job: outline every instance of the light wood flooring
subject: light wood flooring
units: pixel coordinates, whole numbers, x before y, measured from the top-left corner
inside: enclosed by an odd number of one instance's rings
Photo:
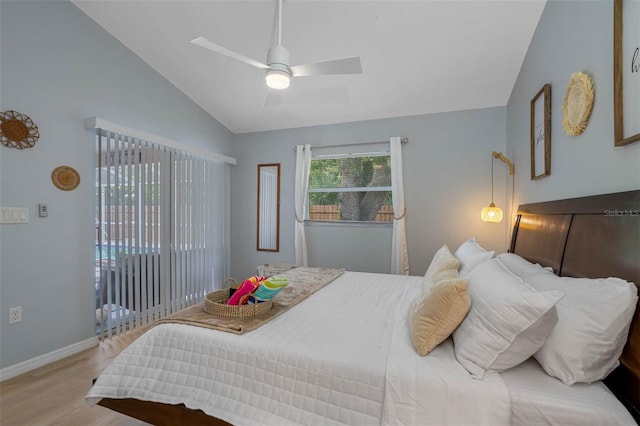
[[[71,426],[91,426],[96,425],[135,426],[147,424],[99,406],[91,407],[85,402],[84,398],[92,384],[92,380],[102,372],[113,358],[145,331],[136,330],[126,334],[102,341],[98,346],[0,383],[0,426],[46,426],[50,425]]]

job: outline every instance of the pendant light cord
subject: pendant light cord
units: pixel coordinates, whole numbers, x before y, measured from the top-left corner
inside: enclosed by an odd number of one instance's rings
[[[492,206],[494,203],[494,159],[492,155],[491,160],[491,182],[492,202],[491,200]]]

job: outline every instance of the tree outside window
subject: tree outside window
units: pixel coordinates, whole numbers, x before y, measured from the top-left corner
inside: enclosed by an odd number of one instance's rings
[[[393,212],[391,192],[391,179],[390,156],[387,152],[383,154],[362,154],[343,156],[328,156],[312,159],[310,168],[309,183],[309,220],[332,221],[385,222],[393,222]]]

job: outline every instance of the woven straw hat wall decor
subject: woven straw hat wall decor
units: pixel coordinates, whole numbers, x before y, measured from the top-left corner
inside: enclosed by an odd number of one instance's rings
[[[51,179],[54,185],[58,188],[65,191],[70,191],[78,187],[80,180],[80,176],[76,169],[72,167],[68,166],[59,166],[53,170],[51,175]]]
[[[0,141],[5,146],[19,149],[30,148],[34,146],[40,135],[37,127],[30,117],[15,111],[9,110],[10,111],[0,112]]]
[[[593,85],[591,77],[583,73],[579,72],[572,75],[567,86],[563,107],[563,120],[562,124],[567,135],[576,136],[583,133],[587,125],[593,107],[594,97]]]

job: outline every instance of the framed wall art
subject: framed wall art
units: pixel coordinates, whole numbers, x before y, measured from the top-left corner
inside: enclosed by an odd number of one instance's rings
[[[550,175],[551,145],[551,84],[545,84],[538,92],[531,101],[530,112],[530,128],[531,150],[531,180],[536,180],[546,176]]]
[[[640,2],[632,1],[614,0],[614,46],[613,50],[614,74],[614,146],[621,146],[640,140],[640,24]]]

